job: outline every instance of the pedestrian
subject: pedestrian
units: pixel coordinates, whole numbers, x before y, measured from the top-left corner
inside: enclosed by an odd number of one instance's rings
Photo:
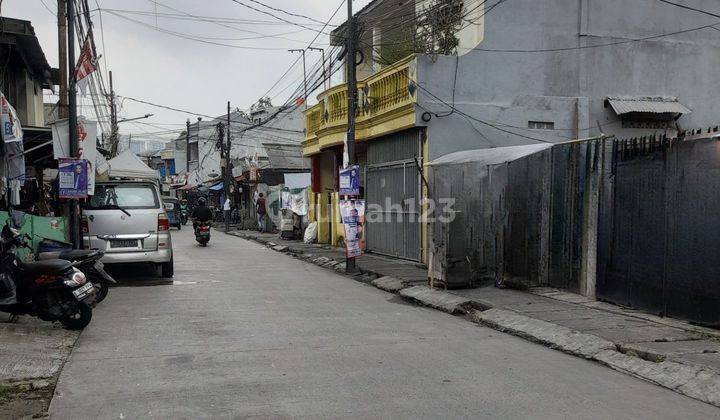
[[[266,206],[266,200],[263,193],[259,193],[258,198],[256,202],[256,209],[258,220],[258,228],[260,233],[265,232],[266,228],[266,215],[267,211]]]
[[[225,232],[229,232],[230,227],[231,215],[231,201],[228,196],[226,198],[223,207],[224,218],[225,226]]]

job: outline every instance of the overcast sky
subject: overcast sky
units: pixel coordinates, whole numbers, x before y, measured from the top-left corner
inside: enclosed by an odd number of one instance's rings
[[[112,70],[116,94],[208,115],[218,115],[225,112],[228,99],[235,108],[247,109],[277,81],[296,57],[286,49],[306,47],[318,32],[284,23],[272,17],[249,9],[231,0],[88,0],[95,25],[98,52],[102,54],[101,71]],[[1,15],[31,21],[50,65],[58,67],[56,0],[3,0]],[[129,118],[151,113],[156,115],[143,122],[155,125],[127,123],[121,125],[121,132],[139,135],[143,133],[158,133],[166,129],[179,129],[188,115],[135,103],[124,100],[119,117]],[[325,22],[340,4],[337,0],[261,0],[266,4]],[[270,94],[274,104],[282,104],[302,81],[302,66],[298,65]],[[247,20],[255,22],[201,22],[162,16],[163,13],[179,15],[183,13],[206,17]],[[275,15],[311,28],[321,28],[316,22],[264,9]],[[238,48],[207,44],[160,32],[169,31],[204,39],[208,42],[255,48]],[[345,20],[346,10],[344,4],[332,23],[336,25]],[[319,52],[308,52],[308,67],[321,57]],[[321,34],[314,46],[327,47],[328,37]],[[357,0],[352,3],[357,11],[371,0]],[[244,3],[262,9],[260,5],[249,0],[239,0]],[[284,39],[262,37],[265,35],[274,35]],[[237,38],[258,38],[241,40]]]

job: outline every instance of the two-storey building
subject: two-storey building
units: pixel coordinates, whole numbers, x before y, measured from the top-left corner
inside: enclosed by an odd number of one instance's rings
[[[564,0],[462,1],[459,20],[450,23],[455,32],[456,46],[450,54],[439,53],[437,45],[427,44],[428,18],[433,8],[458,4],[452,0],[403,1],[375,0],[355,15],[361,29],[359,65],[356,161],[363,165],[363,194],[368,203],[367,248],[371,251],[419,261],[427,261],[427,228],[420,220],[421,200],[428,198],[422,175],[429,161],[456,151],[535,143],[560,142],[606,134],[628,137],[717,124],[717,104],[711,93],[720,83],[720,75],[713,70],[720,64],[720,31],[714,28],[717,18],[652,0]],[[338,245],[343,235],[338,214],[337,173],[340,167],[347,120],[347,88],[343,83],[318,94],[318,103],[307,110],[304,153],[313,159],[313,218],[319,222],[319,241]],[[712,0],[693,0],[686,3],[699,9],[712,10],[718,6]],[[333,42],[340,45],[344,39],[344,25],[334,31]]]

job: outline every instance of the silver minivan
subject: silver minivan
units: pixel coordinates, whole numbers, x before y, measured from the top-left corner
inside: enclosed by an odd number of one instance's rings
[[[95,193],[83,206],[82,226],[85,248],[99,249],[105,252],[102,262],[107,264],[150,263],[160,267],[162,277],[172,277],[174,273],[174,263],[171,236],[169,230],[169,223],[157,185],[153,182],[137,181],[108,181],[96,183]]]

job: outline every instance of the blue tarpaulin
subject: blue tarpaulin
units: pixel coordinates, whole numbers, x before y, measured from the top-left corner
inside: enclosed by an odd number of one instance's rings
[[[218,183],[210,187],[209,189],[213,191],[219,191],[223,190],[224,187],[222,182],[220,183]]]

